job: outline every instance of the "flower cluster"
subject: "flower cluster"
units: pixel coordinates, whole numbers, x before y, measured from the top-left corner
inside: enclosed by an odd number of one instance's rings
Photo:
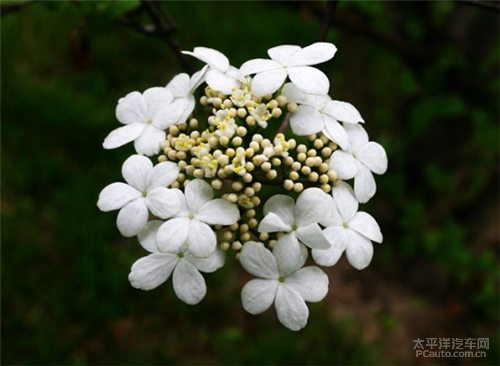
[[[137,236],[140,244],[149,254],[133,264],[128,280],[137,289],[152,290],[172,276],[175,294],[187,304],[198,304],[208,291],[201,272],[212,273],[223,266],[227,251],[232,250],[246,271],[256,277],[245,285],[241,295],[243,307],[252,314],[262,313],[274,303],[279,321],[293,331],[306,326],[309,314],[306,302],[318,302],[326,296],[329,282],[326,274],[315,265],[304,267],[311,251],[312,261],[321,266],[334,266],[345,251],[349,264],[358,269],[368,267],[373,255],[372,241],[382,243],[382,235],[376,220],[366,212],[358,212],[359,203],[365,203],[375,194],[376,186],[373,174],[384,174],[387,168],[387,156],[382,146],[369,140],[360,113],[349,103],[333,100],[328,95],[329,81],[325,74],[312,66],[331,60],[337,51],[333,44],[320,42],[304,48],[297,46],[279,46],[268,50],[269,59],[256,59],[245,62],[238,70],[220,51],[202,47],[184,53],[202,61],[206,65],[193,75],[178,74],[164,87],[153,87],[142,93],[134,91],[118,101],[116,117],[123,126],[111,132],[104,141],[103,148],[112,149],[133,142],[137,154],[129,157],[121,167],[125,183],[112,183],[101,191],[97,205],[103,211],[119,210],[116,226],[125,237]],[[154,166],[150,157],[155,155],[158,163]],[[353,179],[353,188],[347,182]]]

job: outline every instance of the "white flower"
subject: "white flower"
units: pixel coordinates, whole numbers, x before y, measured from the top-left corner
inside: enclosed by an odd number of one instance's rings
[[[249,197],[243,194],[241,195],[239,195],[237,203],[242,207],[246,209],[250,209],[254,208],[254,204]]]
[[[299,245],[299,240],[310,248],[317,249],[328,249],[331,245],[324,235],[318,223],[327,215],[330,209],[328,205],[328,195],[318,188],[308,188],[302,192],[295,203],[292,197],[284,195],[276,195],[270,198],[264,206],[263,211],[265,218],[259,223],[258,232],[282,232],[289,233],[280,239],[288,243],[287,255],[294,259],[300,255]]]
[[[174,218],[164,223],[158,231],[157,240],[157,245],[160,251],[165,252],[176,252],[186,243],[189,251],[195,256],[206,258],[213,254],[216,248],[216,237],[209,225],[233,225],[239,218],[239,211],[235,206],[222,199],[213,199],[213,189],[208,183],[200,179],[195,179],[186,186],[184,195],[180,190],[174,190],[181,201],[181,210]]]
[[[206,63],[210,67],[206,74],[206,82],[212,89],[223,93],[227,95],[230,95],[233,89],[238,88],[239,84],[238,77],[239,79],[239,70],[229,64],[229,61],[225,55],[218,51],[213,49],[202,47],[195,47],[193,52],[187,51],[183,51],[182,53],[192,56]]]
[[[335,170],[339,179],[346,180],[354,178],[354,184],[355,196],[360,203],[365,203],[376,193],[376,184],[372,172],[378,174],[384,174],[387,169],[388,162],[386,153],[384,149],[380,144],[373,142],[369,142],[367,133],[361,125],[357,124],[346,124],[344,126],[350,141],[350,148],[346,151],[337,150],[332,155],[330,159],[329,168]]]
[[[234,105],[238,107],[245,107],[248,102],[252,99],[252,95],[250,91],[250,87],[251,77],[246,77],[248,78],[244,78],[240,85],[240,87],[233,90],[230,98]]]
[[[218,110],[211,120],[213,124],[216,128],[215,133],[219,138],[224,136],[230,138],[233,136],[237,128],[237,126],[228,109],[222,109]]]
[[[177,137],[172,138],[172,147],[178,151],[187,151],[191,149],[195,144],[195,140],[191,138],[191,137],[184,134],[181,134]]]
[[[232,160],[232,164],[229,165],[235,173],[241,176],[245,175],[246,171],[245,165],[246,165],[245,155],[240,153],[236,153],[235,157]]]
[[[192,305],[199,303],[204,297],[207,290],[205,281],[203,277],[199,272],[211,273],[224,266],[225,256],[223,251],[217,250],[207,258],[197,258],[190,253],[185,245],[178,250],[173,252],[160,252],[157,247],[155,239],[159,228],[164,222],[156,220],[148,223],[143,231],[139,234],[138,239],[143,248],[152,253],[147,256],[140,259],[133,264],[129,278],[131,285],[136,288],[144,290],[150,290],[155,288],[163,283],[173,274],[173,286],[177,297],[186,303]]]
[[[127,183],[113,183],[104,188],[101,192],[97,204],[100,210],[105,212],[120,209],[117,219],[117,226],[123,236],[130,237],[137,235],[146,226],[149,216],[149,211],[154,215],[163,219],[169,218],[180,212],[181,202],[176,193],[166,187],[175,181],[179,174],[179,168],[175,163],[165,162],[157,164],[154,168],[150,159],[144,156],[133,155],[124,162],[122,169],[122,175]]]
[[[218,161],[211,154],[207,154],[201,158],[200,165],[204,172],[206,178],[211,178],[215,176],[217,172],[218,165]]]
[[[271,113],[267,110],[267,108],[266,104],[262,103],[257,107],[255,108],[250,108],[250,113],[251,115],[259,125],[259,126],[263,128],[267,128],[268,123],[267,122],[268,119],[272,117]]]
[[[357,212],[358,208],[358,203],[354,196],[352,188],[347,184],[343,182],[332,188],[332,199],[330,197],[331,213],[320,223],[326,227],[323,232],[333,246],[329,249],[325,250],[313,250],[312,253],[315,262],[324,266],[332,266],[336,264],[345,249],[348,261],[354,267],[360,270],[368,266],[373,256],[373,246],[371,240],[382,244],[383,238],[379,226],[372,216],[364,212]]]
[[[312,94],[323,95],[327,94],[329,87],[329,81],[323,72],[310,66],[325,62],[331,59],[335,54],[337,49],[333,44],[329,43],[319,42],[304,48],[288,45],[275,47],[268,50],[268,54],[272,60],[260,59],[251,60],[246,62],[241,66],[240,71],[241,75],[247,75],[256,74],[252,81],[252,91],[254,95],[261,96],[271,94],[277,91],[284,82],[288,76],[293,83],[301,90],[305,93]]]
[[[307,258],[307,250],[302,246],[304,255],[291,262],[289,257],[283,255],[284,251],[271,251],[254,242],[246,242],[241,252],[240,262],[247,272],[259,278],[252,280],[245,285],[241,295],[243,307],[250,313],[255,315],[266,311],[274,302],[279,321],[288,328],[294,331],[298,331],[306,326],[309,315],[309,311],[305,301],[312,302],[319,302],[327,295],[329,280],[325,273],[315,266],[302,268]]]
[[[143,94],[137,92],[133,92],[124,97],[119,100],[116,110],[116,116],[119,122],[126,125],[111,132],[104,140],[103,145],[104,149],[113,149],[134,141],[134,145],[135,149],[138,154],[150,156],[156,154],[160,151],[160,142],[165,140],[166,134],[164,130],[178,121],[186,107],[187,103],[187,99],[180,99],[175,101],[172,92],[165,88],[159,87],[155,87],[146,90]]]
[[[183,112],[179,118],[175,123],[176,124],[184,123],[193,111],[195,106],[195,98],[193,95],[194,91],[205,81],[205,75],[208,69],[206,65],[203,69],[197,72],[191,77],[187,74],[183,73],[179,74],[172,79],[166,87],[167,89],[171,91],[174,97],[178,100],[184,99],[187,103]]]
[[[348,103],[337,101],[332,101],[329,96],[321,96],[307,95],[300,91],[295,85],[289,83],[284,86],[282,94],[287,97],[288,101],[299,104],[297,111],[290,117],[290,124],[293,132],[297,135],[302,136],[314,134],[321,131],[331,140],[336,143],[343,149],[349,149],[349,139],[344,128],[338,121],[350,124],[356,124],[364,121],[355,107]]]
[[[204,143],[201,143],[192,149],[192,153],[200,159],[209,154],[210,150],[210,146],[209,145]]]
[[[279,150],[282,154],[277,154],[283,157],[286,157],[290,154],[288,153],[289,147],[289,143],[287,142],[283,133],[278,133],[275,138],[273,142],[274,146],[274,150],[275,152]]]

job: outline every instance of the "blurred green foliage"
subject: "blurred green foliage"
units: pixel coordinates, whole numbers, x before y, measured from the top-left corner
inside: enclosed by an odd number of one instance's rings
[[[2,260],[2,355],[5,364],[345,364],[412,363],[414,359],[402,358],[389,343],[391,335],[405,327],[406,319],[386,308],[367,316],[384,330],[375,340],[367,341],[367,318],[335,317],[335,297],[311,306],[310,325],[298,334],[282,328],[271,310],[257,318],[245,313],[239,302],[239,291],[248,278],[230,256],[225,269],[207,277],[209,293],[200,305],[191,308],[175,298],[169,283],[152,292],[139,292],[130,287],[126,278],[131,264],[143,253],[134,240],[121,238],[114,225],[115,215],[100,213],[95,205],[100,189],[110,182],[120,180],[120,165],[133,151],[131,145],[111,152],[101,149],[102,139],[117,126],[113,112],[117,99],[129,92],[167,83],[180,69],[171,50],[161,40],[141,35],[116,23],[116,19],[138,6],[139,2],[43,2],[2,18]],[[352,102],[363,114],[370,137],[386,147],[390,161],[388,174],[377,178],[379,192],[365,209],[376,217],[384,232],[384,245],[376,247],[374,262],[364,274],[347,271],[371,299],[381,297],[372,283],[408,289],[419,311],[447,314],[430,334],[410,334],[414,337],[491,337],[488,359],[446,360],[455,364],[498,364],[498,267],[499,55],[497,14],[449,2],[341,2],[327,39],[340,49],[334,60],[320,67],[330,76],[332,98]],[[221,49],[237,67],[248,58],[265,57],[265,50],[277,44],[310,44],[317,38],[321,24],[305,4],[254,2],[169,2],[164,4],[179,26],[176,37],[186,50],[198,45]],[[354,15],[372,30],[366,34],[348,22]],[[329,274],[344,279],[345,273],[334,268]],[[411,354],[412,343],[401,345]],[[389,40],[401,39],[405,47]]]

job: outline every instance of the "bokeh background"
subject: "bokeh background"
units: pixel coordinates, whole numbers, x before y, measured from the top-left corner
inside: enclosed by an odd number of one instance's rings
[[[1,36],[2,106],[2,191],[2,364],[495,364],[499,363],[499,29],[499,13],[460,2],[339,2],[327,39],[340,49],[334,59],[321,67],[331,79],[331,97],[353,103],[363,114],[370,137],[386,147],[390,161],[387,174],[377,178],[378,193],[364,208],[377,218],[386,240],[375,248],[374,262],[362,272],[351,268],[345,259],[327,271],[332,285],[325,301],[312,305],[308,327],[296,334],[280,326],[273,309],[257,317],[244,312],[238,296],[248,278],[231,253],[223,270],[207,276],[208,296],[196,307],[187,306],[175,297],[170,282],[151,292],[134,290],[126,280],[131,264],[144,253],[135,240],[122,238],[115,227],[116,214],[99,212],[95,203],[103,186],[121,179],[121,164],[133,151],[132,145],[108,152],[100,146],[107,133],[118,126],[113,113],[117,100],[128,92],[166,84],[174,74],[183,71],[171,48],[159,37],[142,35],[118,21],[140,2],[40,2],[10,12],[5,10],[14,3],[2,2]],[[237,66],[249,58],[266,57],[266,49],[279,44],[309,45],[318,38],[327,3],[323,2],[168,2],[163,4],[178,27],[174,37],[185,50],[200,45],[219,49]],[[415,359],[412,340],[432,337],[491,338],[486,359]],[[138,22],[151,24],[147,14],[137,14]]]

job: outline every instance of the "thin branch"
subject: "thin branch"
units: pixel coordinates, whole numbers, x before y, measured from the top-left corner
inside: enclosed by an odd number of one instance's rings
[[[181,52],[182,50],[179,43],[173,38],[173,33],[176,31],[177,27],[173,22],[165,8],[162,2],[147,0],[141,0],[141,4],[155,25],[157,31],[158,37],[164,41],[174,52],[177,58],[183,67],[185,69],[190,73],[194,73],[194,68],[185,55]]]
[[[282,121],[282,122],[276,134],[277,135],[280,133],[284,134],[285,132],[288,128],[290,123],[291,113],[287,113],[287,114]]]
[[[150,36],[154,36],[154,37],[158,36],[158,32],[155,26],[142,24],[133,20],[129,17],[128,16],[124,16],[122,17],[117,19],[116,22],[121,25],[128,27],[139,33]]]
[[[2,4],[0,7],[0,13],[1,17],[2,17],[9,14],[23,10],[28,7],[36,3],[40,2],[40,0],[30,0],[26,1],[12,4]]]
[[[328,3],[326,14],[324,19],[320,33],[317,40],[319,42],[323,42],[326,38],[331,25],[334,13],[338,5],[339,1],[340,0],[329,0]]]
[[[492,11],[498,13],[500,13],[500,5],[496,4],[492,2],[483,1],[471,0],[459,0],[459,3],[461,3],[486,10]]]

